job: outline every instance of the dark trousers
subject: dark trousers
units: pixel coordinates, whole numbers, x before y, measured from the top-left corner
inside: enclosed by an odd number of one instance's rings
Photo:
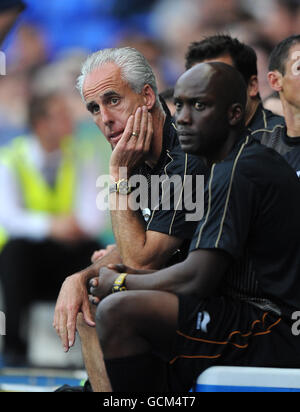
[[[4,352],[15,352],[19,354],[26,354],[27,349],[26,341],[22,340],[21,333],[22,322],[29,306],[35,301],[51,301],[56,300],[63,282],[67,276],[71,275],[85,268],[91,264],[91,257],[94,251],[99,249],[100,245],[94,241],[82,241],[72,244],[64,244],[49,240],[38,242],[31,241],[23,239],[17,239],[9,242],[3,250],[0,256],[0,280],[2,285],[5,303],[4,311],[6,316],[6,335],[4,338]]]

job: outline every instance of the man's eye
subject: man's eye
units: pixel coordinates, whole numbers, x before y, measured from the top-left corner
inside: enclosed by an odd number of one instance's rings
[[[200,102],[196,102],[195,104],[195,108],[197,111],[201,111],[205,109],[206,107],[206,105],[204,103]]]
[[[110,103],[113,105],[117,105],[118,104],[120,99],[116,97],[115,98],[111,98]]]
[[[96,104],[94,104],[91,109],[92,114],[98,114],[100,111],[100,106]]]
[[[178,102],[175,102],[174,104],[177,111],[181,109],[182,107],[182,103]]]

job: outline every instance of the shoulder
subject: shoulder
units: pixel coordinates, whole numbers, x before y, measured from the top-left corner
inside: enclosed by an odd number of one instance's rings
[[[169,160],[165,168],[167,173],[184,175],[188,174],[189,175],[201,175],[205,173],[206,168],[202,160],[197,156],[186,154],[181,148],[179,141],[172,149],[167,151],[168,159]]]
[[[248,136],[239,146],[232,155],[219,165],[216,170],[224,182],[225,180],[233,182],[249,182],[263,184],[274,180],[276,174],[277,175],[286,176],[290,174],[290,169],[283,157],[274,150],[263,145],[257,141],[252,136]]]

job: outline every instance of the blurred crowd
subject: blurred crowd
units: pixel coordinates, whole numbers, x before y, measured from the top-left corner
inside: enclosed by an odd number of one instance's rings
[[[253,46],[257,52],[258,58],[260,88],[263,100],[271,94],[266,76],[269,53],[278,42],[299,30],[300,24],[300,0],[294,0],[203,0],[112,0],[108,1],[90,0],[69,0],[65,2],[54,0],[46,3],[26,0],[27,8],[19,19],[18,23],[2,46],[7,58],[7,76],[0,76],[0,144],[27,130],[27,103],[32,93],[43,93],[58,90],[64,93],[68,100],[75,122],[79,125],[89,121],[89,117],[74,86],[76,77],[79,72],[81,63],[87,54],[101,48],[128,45],[135,47],[143,53],[154,68],[159,81],[160,92],[173,86],[177,78],[184,70],[184,57],[188,46],[191,42],[216,33],[228,33]]]

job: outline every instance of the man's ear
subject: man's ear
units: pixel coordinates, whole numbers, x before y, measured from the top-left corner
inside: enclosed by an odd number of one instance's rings
[[[238,103],[234,103],[229,109],[228,115],[229,125],[233,127],[236,126],[241,123],[243,118],[244,118],[245,112],[243,109],[242,105]]]
[[[275,70],[268,73],[268,79],[270,86],[274,91],[281,92],[283,89],[283,77],[281,73],[279,71]]]
[[[257,75],[252,75],[248,83],[248,96],[251,98],[255,98],[258,96],[259,92],[259,84]]]
[[[147,84],[147,85],[144,86],[142,93],[144,100],[144,105],[147,106],[149,112],[150,111],[151,111],[154,106],[156,102],[156,96],[154,91],[151,86]]]

